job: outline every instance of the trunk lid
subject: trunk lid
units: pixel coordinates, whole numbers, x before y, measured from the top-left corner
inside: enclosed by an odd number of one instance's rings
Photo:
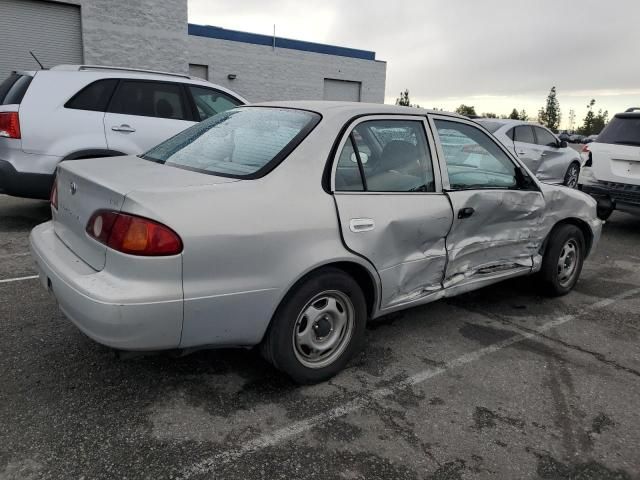
[[[159,164],[133,156],[122,156],[87,160],[67,161],[60,164],[57,171],[57,183],[58,209],[53,211],[54,228],[57,235],[76,255],[96,270],[102,270],[105,265],[106,251],[107,247],[89,236],[85,230],[89,219],[96,210],[103,209],[120,211],[128,193],[135,191],[161,191],[167,194],[178,194],[183,189],[238,181],[239,180],[193,172]]]

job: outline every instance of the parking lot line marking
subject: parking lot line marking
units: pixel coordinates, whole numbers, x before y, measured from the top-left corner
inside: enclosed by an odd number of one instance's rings
[[[197,475],[205,475],[213,473],[216,467],[227,464],[244,456],[281,443],[306,432],[317,426],[331,421],[361,409],[371,402],[385,398],[404,388],[420,384],[449,370],[478,360],[485,356],[499,351],[514,344],[530,339],[542,333],[576,319],[586,312],[603,308],[619,301],[640,293],[640,288],[636,288],[606,299],[601,300],[586,307],[576,314],[563,315],[540,326],[528,332],[518,333],[502,341],[463,355],[445,363],[441,367],[431,368],[418,372],[413,375],[390,386],[378,389],[320,414],[298,421],[269,433],[257,437],[238,448],[224,451],[203,460],[183,470],[180,479],[185,480]]]
[[[25,252],[21,253],[16,253],[4,254],[0,255],[0,259],[8,258],[19,257],[29,256],[30,254],[30,252]]]
[[[5,283],[9,283],[34,279],[36,279],[40,277],[37,275],[32,275],[30,276],[20,277],[5,279],[0,279],[0,284]]]

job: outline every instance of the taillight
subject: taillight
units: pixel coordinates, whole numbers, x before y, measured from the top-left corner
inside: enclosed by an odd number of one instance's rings
[[[54,179],[50,195],[50,202],[52,207],[57,210],[58,208],[58,199],[57,182],[57,178],[54,178]]]
[[[179,254],[183,248],[182,242],[179,236],[168,227],[152,220],[134,215],[105,210],[99,210],[92,215],[86,227],[87,234],[98,241],[113,249],[127,254],[143,256],[162,256]]]
[[[589,144],[585,144],[582,150],[582,154],[586,154],[587,158],[587,159],[584,164],[585,167],[592,167],[593,161],[592,157],[592,153],[589,148]]]
[[[20,139],[21,135],[19,119],[18,112],[0,112],[0,137],[4,137],[16,139]]]

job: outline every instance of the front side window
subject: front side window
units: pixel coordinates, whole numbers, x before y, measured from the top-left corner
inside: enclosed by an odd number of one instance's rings
[[[558,143],[555,137],[551,133],[544,129],[539,127],[534,127],[535,129],[537,140],[537,144],[539,145],[551,147],[557,147]]]
[[[523,125],[515,127],[514,132],[514,141],[525,143],[534,144],[536,143],[532,127],[528,125]]]
[[[516,166],[488,135],[478,128],[470,125],[458,122],[441,120],[435,120],[436,126],[444,154],[451,190],[481,189],[510,189],[517,187]]]
[[[336,170],[335,185],[337,191],[405,192],[435,192],[432,162],[422,121],[402,120],[372,120],[360,123],[351,132],[338,159]]]
[[[189,89],[192,96],[199,116],[199,120],[201,121],[219,113],[229,110],[241,104],[240,101],[222,92],[209,88],[193,86],[188,86]]]
[[[240,178],[254,178],[266,174],[288,155],[316,125],[320,120],[320,115],[311,112],[291,109],[254,107],[229,110],[193,126],[155,147],[141,157],[146,159],[167,165],[210,174]]]
[[[116,92],[109,108],[110,113],[144,116],[178,120],[191,120],[188,108],[187,108],[181,84],[159,82],[128,80],[122,80],[120,85]]]
[[[65,108],[104,112],[106,109],[112,94],[118,82],[118,79],[102,79],[94,82],[85,87],[77,93],[65,104]]]

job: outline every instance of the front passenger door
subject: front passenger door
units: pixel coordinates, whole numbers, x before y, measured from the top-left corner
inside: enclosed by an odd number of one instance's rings
[[[446,117],[435,117],[433,124],[438,136],[440,145],[445,146],[454,137],[463,148],[440,148],[439,153],[444,187],[453,207],[453,224],[446,240],[448,259],[444,283],[445,288],[472,283],[482,280],[491,281],[515,274],[529,272],[542,242],[542,222],[545,204],[544,198],[531,178],[527,181],[526,174],[493,139],[470,122]]]

